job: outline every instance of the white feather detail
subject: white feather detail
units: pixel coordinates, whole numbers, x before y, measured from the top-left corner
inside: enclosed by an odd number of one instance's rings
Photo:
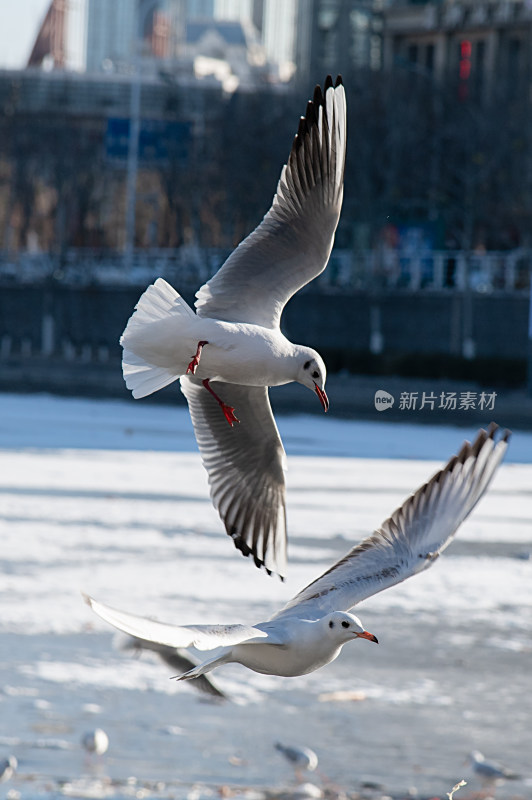
[[[179,340],[190,335],[191,327],[197,320],[197,316],[179,294],[163,279],[159,278],[154,284],[148,287],[139,300],[122,336],[120,342],[123,347],[122,368],[126,385],[136,399],[147,396],[176,380],[186,369],[185,361],[179,357]]]

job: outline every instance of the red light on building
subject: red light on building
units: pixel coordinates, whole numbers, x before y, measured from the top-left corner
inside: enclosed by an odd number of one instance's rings
[[[460,43],[460,53],[461,59],[470,59],[472,52],[472,46],[470,41],[465,40]]]
[[[468,94],[468,81],[470,77],[472,63],[471,59],[472,55],[472,45],[470,40],[461,40],[459,47],[459,78],[460,82],[459,87],[459,96],[461,100],[465,100]]]
[[[470,77],[471,69],[471,61],[464,59],[460,61],[459,74],[460,80],[466,80]]]

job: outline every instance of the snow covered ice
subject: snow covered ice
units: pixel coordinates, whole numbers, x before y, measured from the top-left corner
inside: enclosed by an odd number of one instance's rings
[[[489,492],[458,533],[456,541],[431,570],[364,602],[356,612],[381,642],[379,648],[345,648],[338,661],[317,673],[295,679],[265,677],[229,665],[216,681],[233,700],[222,704],[207,702],[189,686],[170,681],[168,669],[148,653],[136,660],[113,646],[113,632],[95,618],[81,600],[80,590],[119,608],[184,624],[201,618],[251,623],[266,617],[382,521],[477,430],[281,416],[278,423],[288,455],[289,572],[285,585],[260,573],[234,550],[211,504],[187,409],[141,403],[4,395],[0,397],[0,738],[0,758],[14,753],[19,765],[9,787],[44,797],[48,786],[67,786],[91,769],[102,783],[102,795],[125,794],[128,776],[153,784],[152,795],[165,796],[161,786],[178,782],[184,798],[193,783],[280,787],[291,780],[291,769],[279,761],[273,745],[278,739],[305,744],[317,752],[324,775],[334,776],[334,784],[352,790],[370,779],[392,792],[412,787],[441,796],[462,776],[478,789],[462,763],[472,749],[495,754],[516,772],[527,776],[532,702],[528,686],[532,662],[532,515],[532,434],[515,431],[505,460]],[[93,726],[105,729],[112,744],[98,764],[87,764],[79,743],[82,733]],[[522,783],[499,789],[498,796],[526,794]],[[325,699],[345,690],[352,691],[360,702]]]

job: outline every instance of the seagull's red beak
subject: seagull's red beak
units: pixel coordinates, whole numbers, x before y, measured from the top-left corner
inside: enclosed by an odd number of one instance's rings
[[[326,413],[329,408],[329,403],[328,398],[326,392],[322,389],[314,382],[315,387],[315,391],[318,396],[323,408]]]
[[[375,643],[379,643],[377,637],[367,631],[363,631],[363,632],[357,634],[357,637],[366,639]]]

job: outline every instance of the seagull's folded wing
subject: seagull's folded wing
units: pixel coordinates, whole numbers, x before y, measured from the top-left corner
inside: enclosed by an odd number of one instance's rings
[[[324,95],[317,85],[313,100],[307,104],[306,116],[302,118],[287,162],[282,171],[272,206],[260,224],[236,249],[212,279],[198,291],[196,306],[198,315],[230,321],[250,322],[268,327],[277,327],[285,304],[291,296],[325,269],[332,247],[342,205],[346,138],[346,106],[344,89],[339,78],[334,88],[330,77],[326,80]]]
[[[506,451],[509,437],[508,431],[496,442],[497,426],[492,424],[488,432],[481,430],[473,444],[465,442],[458,455],[452,457],[446,465],[412,495],[369,537],[356,546],[342,559],[293,598],[273,619],[295,615],[309,619],[317,619],[334,610],[348,610],[364,599],[395,584],[429,567],[450,542],[456,530],[472,510],[487,488]]]
[[[219,625],[177,626],[171,624],[159,622],[118,610],[97,601],[85,594],[84,598],[87,603],[98,616],[118,629],[130,635],[171,647],[178,648],[194,647],[199,650],[210,650],[222,646],[229,646],[253,640],[261,641],[268,638],[268,634],[253,626],[237,624]]]
[[[187,399],[198,445],[208,476],[213,503],[235,545],[245,555],[252,555],[257,565],[283,576],[286,566],[285,453],[271,409],[267,387],[249,387],[213,381],[212,386],[226,404],[234,406],[241,424],[229,426],[216,401],[197,378],[181,377],[181,388]]]

